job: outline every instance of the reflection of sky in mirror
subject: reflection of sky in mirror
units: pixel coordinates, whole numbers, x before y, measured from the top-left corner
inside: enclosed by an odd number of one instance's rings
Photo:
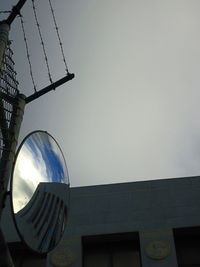
[[[49,182],[68,183],[68,175],[63,156],[58,146],[54,140],[51,136],[44,132],[35,132],[27,138],[22,147],[18,155],[13,176],[13,205],[15,214],[21,209],[28,203],[35,191],[37,187],[40,182]]]

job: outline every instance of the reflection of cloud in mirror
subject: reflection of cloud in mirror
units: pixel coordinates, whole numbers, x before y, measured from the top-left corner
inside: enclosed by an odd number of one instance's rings
[[[41,154],[42,159],[45,163],[46,166],[48,166],[46,170],[48,178],[48,181],[53,182],[69,183],[68,182],[68,175],[63,156],[58,146],[52,137],[43,132],[43,133],[39,132],[32,135],[27,141],[28,144],[32,150],[32,153],[34,153],[34,157],[38,160],[38,154]],[[40,165],[40,160],[39,163]]]
[[[31,135],[27,138],[20,151],[16,162],[15,167],[13,179],[13,205],[15,213],[24,208],[31,198],[40,182],[53,182],[68,183],[68,176],[66,167],[64,159],[60,150],[53,138],[50,137],[47,133],[43,132],[36,132]]]
[[[15,167],[13,183],[13,192],[14,208],[14,212],[17,212],[25,206],[31,198],[38,184],[43,181],[43,182],[48,181],[47,177],[46,176],[46,168],[45,163],[42,159],[41,157],[36,159],[37,158],[34,158],[31,150],[30,147],[25,144],[22,148],[18,156],[17,161]],[[39,152],[38,155],[39,157]]]

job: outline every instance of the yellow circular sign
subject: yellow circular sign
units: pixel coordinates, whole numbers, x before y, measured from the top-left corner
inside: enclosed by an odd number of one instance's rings
[[[145,250],[146,253],[149,258],[157,260],[161,260],[167,257],[171,252],[171,248],[169,243],[165,241],[159,240],[152,240],[146,245]]]

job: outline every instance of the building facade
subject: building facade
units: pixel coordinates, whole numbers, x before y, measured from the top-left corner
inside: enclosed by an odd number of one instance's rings
[[[123,266],[146,267],[177,267],[175,266],[185,267],[200,266],[200,177],[189,177],[137,182],[72,188],[71,193],[70,207],[66,231],[61,243],[47,256],[44,266],[44,259],[41,259],[41,266],[59,267],[63,266],[82,267],[119,267]],[[10,217],[8,208],[4,214],[2,222],[3,227],[7,240],[11,244],[19,240],[11,224],[6,223]],[[29,266],[25,261],[23,266]]]

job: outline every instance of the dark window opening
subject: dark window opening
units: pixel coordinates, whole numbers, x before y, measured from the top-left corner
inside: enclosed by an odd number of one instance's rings
[[[139,237],[138,233],[124,233],[122,234],[115,234],[103,235],[91,236],[83,237],[83,266],[86,267],[125,267],[123,266],[130,267],[141,267]]]
[[[35,252],[27,248],[24,244],[20,242],[15,242],[17,243],[9,243],[8,245],[11,256],[15,267],[33,267],[37,266],[38,267],[42,267],[46,266],[46,255],[42,255]]]
[[[174,238],[176,250],[178,266],[181,267],[200,267],[200,227],[186,227],[184,228],[174,229]]]

